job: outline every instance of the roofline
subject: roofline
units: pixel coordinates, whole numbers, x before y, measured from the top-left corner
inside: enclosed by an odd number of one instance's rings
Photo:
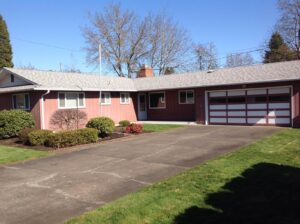
[[[54,87],[47,87],[39,86],[41,87],[36,87],[32,90],[38,91],[42,90],[42,91],[46,90],[55,91],[77,91],[94,92],[100,91],[117,92],[137,92],[137,90],[136,89],[132,90],[124,89],[116,89],[118,90],[113,89],[109,89],[91,88],[82,88],[78,87],[72,88],[68,88],[58,87],[60,88]]]
[[[242,85],[255,84],[272,83],[288,82],[293,81],[299,81],[300,79],[300,78],[298,79],[292,79],[276,80],[253,82],[234,83],[224,84],[209,85],[193,86],[185,86],[172,88],[168,88],[150,89],[138,89],[137,92],[154,91],[171,90],[185,89],[190,88],[203,88],[214,87],[227,86]]]
[[[5,93],[18,92],[27,91],[34,90],[35,86],[33,85],[29,85],[27,86],[18,86],[4,87],[0,88],[0,93]]]

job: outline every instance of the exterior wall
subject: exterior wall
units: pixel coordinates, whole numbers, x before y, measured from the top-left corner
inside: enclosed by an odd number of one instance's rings
[[[40,92],[34,92],[30,91],[32,92],[18,92],[21,93],[29,93],[30,103],[30,110],[29,110],[32,114],[35,121],[36,127],[37,128],[41,128],[40,113],[40,98],[42,93]],[[0,94],[0,110],[5,110],[3,109],[9,110],[13,108],[12,101],[12,95],[17,94],[15,93],[6,93],[4,94]]]
[[[149,95],[148,93],[147,104],[147,108],[148,108],[147,112],[148,120],[167,121],[195,121],[195,106],[197,103],[196,99],[194,104],[179,104],[179,96],[178,94],[180,90],[169,90],[165,91],[152,91],[155,92],[165,92],[165,94],[166,108],[156,109],[150,109],[149,104]],[[195,89],[181,89],[184,90],[193,90]],[[194,97],[196,93],[195,91],[194,91]]]
[[[137,116],[134,108],[135,100],[135,93],[130,93],[131,98],[130,100],[130,104],[120,104],[120,93],[116,92],[111,92],[111,105],[101,105],[101,112],[100,114],[99,96],[99,92],[85,92],[85,107],[78,110],[86,112],[87,116],[87,120],[88,120],[94,117],[102,116],[106,116],[112,118],[117,124],[121,120],[125,119],[131,121],[137,121]],[[61,110],[58,107],[58,92],[51,92],[44,97],[44,119],[45,129],[58,129],[50,124],[51,117],[57,110]]]

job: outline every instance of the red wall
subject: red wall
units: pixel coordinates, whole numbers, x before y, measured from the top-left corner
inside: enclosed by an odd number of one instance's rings
[[[120,93],[116,92],[111,92],[111,105],[101,105],[101,115],[100,113],[99,96],[99,92],[85,92],[85,108],[78,109],[87,113],[87,120],[94,117],[102,116],[106,116],[112,118],[117,124],[121,120],[125,119],[131,121],[137,121],[137,116],[134,107],[135,93],[131,93],[132,99],[130,100],[130,104],[120,104]],[[54,129],[58,128],[50,124],[50,120],[52,116],[58,110],[58,92],[51,92],[45,96],[44,105],[45,116],[44,117],[45,125],[45,129]]]
[[[30,111],[32,114],[35,121],[35,124],[36,128],[41,128],[40,119],[40,101],[39,101],[41,94],[41,92],[18,92],[21,93],[29,93],[30,101]],[[8,110],[12,109],[12,95],[18,93],[6,93],[4,94],[0,94],[0,110],[4,110],[4,109]]]
[[[148,97],[147,105],[148,110],[147,112],[148,120],[167,121],[195,121],[195,104],[179,104],[178,97],[178,91],[180,90],[167,90],[165,92],[166,108],[156,109],[150,109],[149,106],[149,99]],[[161,92],[163,91],[159,91],[157,92]]]

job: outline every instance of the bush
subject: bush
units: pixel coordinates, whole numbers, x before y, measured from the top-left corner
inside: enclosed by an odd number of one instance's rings
[[[14,137],[23,129],[28,128],[33,128],[35,124],[31,113],[21,110],[4,110],[0,111],[0,139]]]
[[[128,126],[127,127],[125,131],[127,133],[139,134],[142,133],[143,129],[143,126],[139,124],[131,124]]]
[[[126,127],[130,125],[130,121],[126,120],[123,120],[119,122],[119,125],[122,127]]]
[[[84,123],[85,125],[87,119],[87,115],[86,112],[75,109],[59,109],[51,116],[50,123],[54,128],[59,129],[68,129],[66,130],[72,129],[76,129],[76,128],[84,126]]]
[[[56,148],[59,148],[71,146],[90,143],[97,142],[98,138],[98,131],[97,129],[89,128],[85,128],[83,129],[73,130],[67,131],[63,131],[55,133],[50,134],[48,138],[48,140],[44,143],[48,146]]]
[[[29,142],[29,136],[28,136],[30,132],[37,130],[34,128],[24,128],[26,129],[22,129],[18,134],[18,137],[20,141],[24,144],[28,144]]]
[[[33,130],[35,131],[31,131],[28,135],[28,140],[29,144],[34,146],[39,145],[44,145],[45,143],[49,138],[49,137],[53,132],[49,130]]]
[[[98,118],[93,118],[87,123],[86,127],[90,128],[94,128],[98,130],[99,131],[99,135],[100,137],[104,137],[113,132],[115,128],[115,125],[113,120],[107,117],[96,117]]]

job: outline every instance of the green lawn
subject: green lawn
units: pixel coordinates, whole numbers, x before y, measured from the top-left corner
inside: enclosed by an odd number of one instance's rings
[[[174,224],[185,223],[189,224],[208,223],[212,224],[227,223],[242,223],[246,224],[259,223],[300,223],[300,129],[287,129],[279,133],[250,145],[244,147],[237,151],[213,160],[156,184],[126,196],[95,210],[67,222],[69,224],[79,223],[86,224],[96,223],[151,224]]]
[[[49,155],[49,154],[50,153],[41,151],[26,149],[18,148],[14,147],[10,147],[2,145],[0,145],[0,164],[4,164],[22,161],[30,159],[43,157]]]
[[[143,124],[143,129],[144,131],[155,132],[165,131],[171,129],[175,128],[184,127],[184,125],[167,124]]]

